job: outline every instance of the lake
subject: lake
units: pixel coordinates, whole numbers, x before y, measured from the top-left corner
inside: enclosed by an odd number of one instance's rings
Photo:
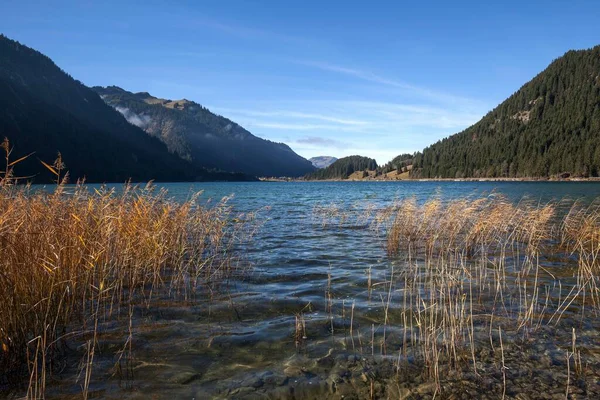
[[[255,183],[229,183],[161,184],[175,200],[186,200],[193,192],[202,191],[201,202],[233,195],[229,203],[237,213],[256,212],[260,224],[250,243],[239,248],[242,258],[252,268],[194,301],[179,302],[166,296],[157,304],[136,314],[130,372],[114,373],[115,350],[122,346],[122,324],[107,321],[101,337],[90,393],[106,398],[258,398],[370,398],[392,393],[397,397],[432,398],[439,389],[421,375],[418,362],[407,348],[402,325],[407,322],[401,302],[404,284],[390,284],[406,265],[406,259],[388,256],[385,236],[371,225],[373,213],[403,199],[415,198],[418,205],[434,197],[446,202],[467,197],[471,199],[502,194],[515,203],[525,196],[539,203],[568,198],[589,202],[600,195],[600,183],[570,182],[259,182]],[[512,332],[496,332],[495,322],[490,323],[489,340],[494,351],[478,348],[472,356],[480,371],[459,376],[444,376],[442,382],[450,393],[463,393],[466,397],[495,398],[504,391],[510,395],[525,391],[534,399],[537,387],[548,391],[548,399],[558,392],[564,399],[566,384],[581,398],[598,392],[597,370],[571,379],[567,369],[574,368],[564,350],[572,345],[571,328],[577,326],[577,346],[584,346],[583,356],[590,370],[600,363],[598,325],[594,320],[577,321],[574,316],[569,324],[559,327],[545,324]],[[50,397],[63,397],[80,392],[80,385],[74,383],[79,361],[73,356],[49,391]],[[503,369],[497,349],[502,345],[509,370]],[[570,262],[559,258],[544,266],[557,268]],[[547,282],[548,293],[568,293],[568,287],[557,289]],[[538,334],[548,341],[527,342]],[[472,354],[466,354],[464,362],[467,371]],[[503,378],[508,380],[508,390],[502,387]],[[527,353],[527,358],[517,361],[518,355]],[[487,327],[481,340],[488,341]],[[573,276],[566,274],[565,286]]]

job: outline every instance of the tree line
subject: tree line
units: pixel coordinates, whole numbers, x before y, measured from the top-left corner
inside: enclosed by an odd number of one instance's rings
[[[512,177],[544,177],[555,176],[596,177],[600,175],[600,45],[592,49],[579,51],[570,51],[552,63],[547,68],[474,125],[461,132],[439,141],[414,155],[412,176],[416,178]]]

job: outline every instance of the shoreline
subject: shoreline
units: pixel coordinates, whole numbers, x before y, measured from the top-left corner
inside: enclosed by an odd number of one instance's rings
[[[314,179],[308,180],[304,179],[270,178],[259,178],[259,182],[524,182],[528,183],[537,182],[600,182],[600,177],[595,177],[591,178],[425,178],[403,179],[324,179],[320,180]]]

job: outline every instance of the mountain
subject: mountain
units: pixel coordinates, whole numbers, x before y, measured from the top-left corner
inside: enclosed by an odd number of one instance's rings
[[[600,175],[600,45],[588,50],[570,51],[551,63],[547,68],[475,124],[463,131],[440,141],[428,147],[414,158],[413,177],[431,178],[492,177],[526,177],[571,176],[584,177]]]
[[[281,176],[296,177],[315,170],[311,163],[298,155],[288,146],[282,143],[277,143],[256,137],[233,121],[213,113],[201,105],[189,100],[168,100],[155,97],[146,92],[132,93],[115,86],[94,88],[104,101],[124,115],[129,121],[143,129],[151,136],[159,139],[167,145],[169,151],[196,165],[230,171],[240,171],[258,176]]]
[[[306,175],[304,179],[311,180],[342,179],[346,179],[355,172],[366,171],[375,171],[378,167],[376,161],[370,158],[355,155],[339,159],[332,164],[325,168],[318,170]]]
[[[313,157],[309,159],[313,166],[320,169],[325,168],[329,166],[339,159],[336,158],[331,156],[316,156],[318,157]]]
[[[212,172],[199,168],[169,153],[165,145],[130,123],[118,112],[108,105],[92,90],[62,71],[50,58],[0,34],[0,140],[7,136],[15,150],[14,157],[35,151],[35,155],[16,166],[15,174],[21,176],[33,175],[36,182],[49,181],[52,177],[37,159],[51,163],[60,151],[72,179],[85,177],[88,182],[123,182],[129,179],[136,181],[158,180],[163,181],[248,179],[246,175]]]

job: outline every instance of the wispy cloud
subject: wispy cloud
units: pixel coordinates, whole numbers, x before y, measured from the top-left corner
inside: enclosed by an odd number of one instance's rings
[[[346,107],[350,110],[370,116],[371,123],[375,123],[394,124],[398,127],[402,128],[411,127],[429,127],[433,129],[439,129],[448,130],[450,134],[454,130],[464,128],[472,124],[482,117],[483,108],[477,111],[465,110],[460,107],[445,108],[426,105],[395,103],[374,101],[352,101],[346,103]]]
[[[297,122],[292,121],[288,122],[272,122],[257,120],[249,120],[245,119],[242,121],[246,121],[246,127],[250,129],[257,128],[262,128],[283,131],[317,131],[354,132],[359,131],[355,128],[341,125],[329,124],[316,124]]]
[[[449,134],[454,130],[463,128],[475,122],[482,116],[481,112],[458,109],[450,109],[425,105],[408,104],[373,101],[348,101],[322,100],[308,101],[295,101],[293,106],[300,111],[278,110],[276,104],[270,104],[262,105],[260,109],[209,107],[210,109],[236,121],[248,128],[256,127],[279,130],[310,131],[320,130],[325,131],[351,132],[362,133],[382,133],[392,130],[399,131],[425,127],[435,130],[448,130]],[[314,112],[313,109],[319,109],[323,112]]]
[[[441,92],[427,88],[421,87],[399,80],[393,79],[376,74],[370,71],[343,66],[326,62],[297,60],[296,59],[295,63],[318,69],[325,71],[337,73],[380,85],[396,88],[405,91],[409,92],[417,96],[440,102],[449,103],[470,103],[474,100],[463,97]]]
[[[385,78],[376,74],[370,72],[324,62],[310,61],[297,61],[297,63],[327,71],[340,73],[346,75],[353,76],[360,79],[376,83],[407,89],[414,89],[415,87],[406,83]]]
[[[242,109],[223,108],[217,107],[212,110],[219,113],[228,114],[234,114],[255,117],[264,117],[287,118],[317,120],[336,123],[344,125],[352,125],[359,126],[368,124],[368,122],[354,119],[342,118],[319,114],[283,110],[273,111],[266,111]]]
[[[347,143],[332,139],[322,137],[312,136],[306,136],[308,137],[303,137],[296,140],[297,143],[312,145],[322,147],[334,148],[341,149],[345,149],[351,146]]]
[[[291,145],[293,149],[303,156],[329,155],[341,157],[353,154],[359,154],[376,158],[379,163],[384,163],[400,153],[417,151],[441,138],[460,131],[479,120],[489,107],[482,102],[419,86],[361,69],[331,63],[277,59],[284,64],[292,62],[306,67],[294,72],[294,76],[310,75],[310,79],[281,81],[283,85],[270,87],[263,96],[259,90],[255,96],[240,96],[213,104],[204,104],[212,111],[231,119],[257,136]],[[197,86],[187,82],[181,89],[186,94],[195,91],[207,99],[207,90],[214,90],[217,95],[221,88],[208,85]],[[323,74],[315,74],[315,69],[338,75],[343,79],[335,80],[334,85],[319,85],[323,80]],[[230,29],[215,25],[214,29]],[[172,91],[174,86],[163,85]]]
[[[484,109],[475,110],[465,109],[460,106],[435,106],[427,104],[396,103],[392,102],[363,100],[352,101],[344,100],[307,100],[249,103],[245,107],[235,108],[208,107],[232,119],[259,136],[273,140],[286,142],[303,156],[330,155],[341,157],[356,153],[376,158],[378,162],[384,163],[400,153],[417,151],[443,137],[459,131],[476,122],[483,115]]]

